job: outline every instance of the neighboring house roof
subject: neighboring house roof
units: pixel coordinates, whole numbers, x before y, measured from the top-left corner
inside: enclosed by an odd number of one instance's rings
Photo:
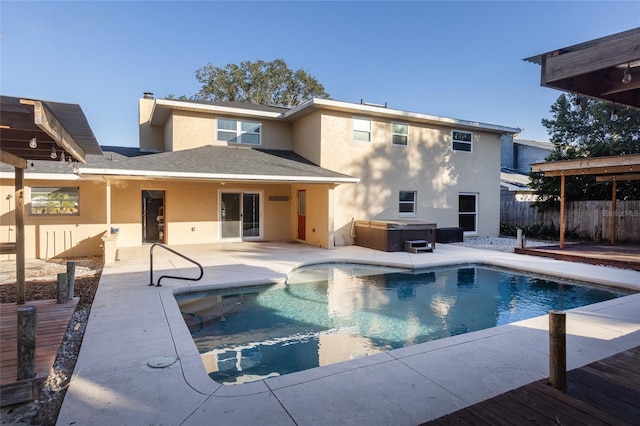
[[[541,141],[531,140],[526,139],[514,138],[513,141],[514,144],[524,145],[547,150],[551,151],[555,148],[554,147],[553,143],[545,141]]]
[[[321,98],[313,98],[293,108],[264,106],[234,102],[217,102],[155,99],[154,109],[150,120],[151,124],[160,125],[165,123],[171,110],[179,110],[209,113],[214,112],[238,116],[243,116],[261,118],[282,119],[291,121],[317,110],[331,110],[371,116],[375,116],[394,120],[420,122],[456,128],[481,130],[496,133],[506,133],[513,134],[520,133],[523,129],[504,126],[410,112],[369,104],[360,104]]]
[[[320,167],[291,151],[257,149],[240,147],[206,146],[181,151],[158,153],[144,153],[136,148],[104,147],[104,154],[87,156],[87,164],[79,168],[77,174],[65,163],[57,162],[35,161],[33,169],[26,171],[26,178],[57,179],[78,179],[83,175],[134,176],[153,178],[222,180],[235,181],[289,182],[342,183],[358,183],[359,179]],[[12,166],[2,165],[0,171],[4,174],[13,170]],[[4,177],[12,178],[13,174],[8,174]]]
[[[505,187],[510,191],[530,191],[529,183],[530,183],[528,175],[517,171],[512,169],[502,167],[500,174],[500,180],[501,186]]]

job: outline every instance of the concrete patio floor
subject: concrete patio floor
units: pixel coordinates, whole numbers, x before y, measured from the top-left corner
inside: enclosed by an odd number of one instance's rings
[[[162,280],[163,287],[149,287],[149,247],[120,249],[118,262],[105,265],[76,367],[58,419],[58,425],[166,425],[235,424],[304,425],[323,424],[416,425],[548,376],[548,320],[545,316],[335,364],[242,385],[222,386],[209,378],[175,300],[175,292],[223,287],[243,283],[261,283],[283,280],[291,269],[307,264],[329,261],[369,263],[412,268],[476,262],[640,290],[640,272],[440,244],[432,254],[387,253],[354,246],[327,250],[296,243],[241,243],[171,247],[201,263],[206,270],[202,281]],[[572,369],[640,345],[640,293],[567,312],[567,368]],[[198,276],[197,267],[159,248],[154,250],[154,277],[164,275]],[[178,361],[165,368],[149,368],[148,361],[162,356],[175,357]]]

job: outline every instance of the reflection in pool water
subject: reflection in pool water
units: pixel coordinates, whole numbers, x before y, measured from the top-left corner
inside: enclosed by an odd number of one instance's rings
[[[302,268],[293,272],[285,284],[257,286],[188,294],[177,296],[178,303],[210,376],[220,383],[242,383],[330,364],[385,351],[504,324],[545,314],[552,309],[569,309],[622,296],[629,292],[530,275],[484,266],[466,266],[418,271],[350,264],[326,264]]]

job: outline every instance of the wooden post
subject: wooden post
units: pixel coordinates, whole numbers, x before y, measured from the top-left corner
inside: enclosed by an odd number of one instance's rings
[[[566,378],[566,313],[562,311],[553,310],[549,312],[549,380],[552,387],[562,391],[566,390],[567,385]]]
[[[565,242],[565,176],[563,173],[561,176],[561,182],[560,205],[560,239],[559,244],[560,242],[560,248],[564,248]]]
[[[612,195],[611,212],[610,219],[611,217],[610,241],[612,244],[615,243],[615,239],[616,217],[616,203],[617,181],[614,176],[612,183]]]
[[[19,305],[24,304],[26,299],[25,294],[25,242],[24,219],[24,169],[19,167],[15,167],[14,176],[15,174],[15,211],[16,233],[16,303]]]
[[[17,359],[18,365],[17,380],[23,380],[33,378],[36,374],[35,360],[36,358],[36,340],[37,312],[35,306],[25,306],[17,309]]]
[[[68,294],[68,300],[72,300],[74,297],[75,278],[75,274],[76,262],[74,261],[68,261],[67,264],[67,272]]]
[[[67,277],[67,273],[58,273],[57,278],[57,303],[62,304],[67,303],[69,299],[69,289]]]

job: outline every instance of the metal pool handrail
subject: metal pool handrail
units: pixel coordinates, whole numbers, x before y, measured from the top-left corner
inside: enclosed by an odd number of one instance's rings
[[[181,279],[191,281],[199,281],[203,277],[204,271],[202,266],[197,262],[190,258],[163,244],[159,243],[153,243],[150,249],[150,282],[149,286],[161,287],[160,281],[164,278]],[[153,279],[153,250],[157,245],[164,249],[171,252],[188,261],[199,267],[200,273],[199,277],[195,278],[183,277],[166,275],[162,275],[158,280],[157,284],[154,284]]]

